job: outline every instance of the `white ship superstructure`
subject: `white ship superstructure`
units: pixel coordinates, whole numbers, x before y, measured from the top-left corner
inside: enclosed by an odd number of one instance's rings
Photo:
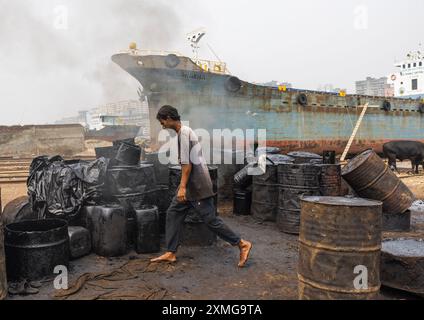
[[[388,82],[394,86],[394,93],[395,97],[412,98],[424,98],[424,54],[419,51],[415,51],[409,53],[404,61],[399,62],[394,65],[399,69],[399,71],[390,75]]]

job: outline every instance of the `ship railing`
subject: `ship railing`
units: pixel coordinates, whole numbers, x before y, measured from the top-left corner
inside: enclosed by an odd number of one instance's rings
[[[124,53],[136,56],[144,56],[153,55],[166,56],[170,54],[173,54],[178,56],[182,56],[183,55],[178,52],[173,51],[153,50],[144,50],[134,49],[131,49],[127,50],[123,50],[119,52],[124,54]]]
[[[210,60],[198,59],[195,62],[203,71],[221,74],[229,74],[226,63],[224,62],[214,61]]]

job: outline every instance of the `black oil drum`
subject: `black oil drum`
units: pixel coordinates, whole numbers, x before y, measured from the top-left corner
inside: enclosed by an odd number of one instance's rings
[[[147,193],[143,202],[143,205],[154,205],[158,207],[159,215],[159,223],[160,233],[163,234],[165,233],[166,225],[166,214],[172,200],[169,189],[169,185],[158,185],[155,190]],[[140,206],[134,208],[139,210]]]
[[[323,159],[320,155],[313,153],[308,152],[296,151],[297,152],[292,152],[287,155],[295,159],[295,164],[301,164],[308,163],[312,160],[323,160]]]
[[[169,182],[169,166],[170,165],[161,163],[161,158],[163,157],[167,157],[167,153],[160,153],[157,152],[153,153],[147,153],[145,156],[145,160],[149,163],[154,165],[154,167],[157,183],[162,185],[170,183]]]
[[[243,188],[241,189],[248,187],[252,184],[252,175],[249,175],[249,169],[251,169],[258,165],[254,163],[249,163],[249,164],[245,166],[242,170],[238,171],[234,176],[234,185],[238,188]]]
[[[305,196],[316,196],[320,195],[320,181],[321,167],[316,165],[308,164],[280,164],[278,167],[278,181],[279,185],[278,204],[277,224],[281,231],[290,234],[299,234],[301,205],[300,207],[300,199]]]
[[[70,255],[70,259],[74,260],[82,257],[88,255],[91,251],[91,236],[89,230],[85,228],[73,226],[68,228],[69,241]]]
[[[57,266],[68,266],[69,262],[69,249],[68,226],[67,221],[59,219],[49,219],[45,220],[29,220],[10,224],[5,227],[5,247],[7,271],[8,281],[15,281],[26,280],[33,281],[40,280],[54,275],[54,268]]]
[[[342,195],[342,179],[341,174],[342,170],[340,164],[324,164],[320,165],[316,165],[321,169],[321,171],[319,178],[320,196],[332,196],[336,197]]]
[[[277,147],[258,147],[255,152],[255,156],[257,157],[261,154],[271,155],[275,154],[279,154],[281,153],[281,149]]]
[[[251,214],[252,192],[247,190],[235,190],[234,193],[234,206],[233,213],[236,215],[244,215],[246,216]]]
[[[85,206],[81,208],[78,218],[76,219],[72,225],[73,226],[80,226],[86,228],[88,228],[88,218],[93,212],[96,208],[96,206]]]
[[[410,232],[411,230],[411,212],[412,211],[408,210],[406,212],[397,214],[390,214],[383,212],[383,231],[388,232]]]
[[[271,155],[267,157],[266,173],[253,176],[252,202],[251,211],[254,218],[260,221],[268,221],[275,222],[277,218],[278,208],[278,194],[279,190],[278,179],[278,165],[285,163],[292,163],[294,160],[290,157],[282,155]]]
[[[336,163],[336,152],[334,151],[324,151],[323,154],[323,164],[335,165]]]
[[[123,255],[127,252],[128,220],[126,212],[122,206],[117,205],[98,206],[88,217],[88,227],[90,231],[92,240],[92,250],[98,255],[106,257],[114,257]]]
[[[135,145],[135,138],[129,138],[127,139],[117,140],[113,141],[113,146],[117,147],[121,147],[119,146],[124,143],[128,144]]]
[[[125,143],[121,143],[117,152],[115,159],[120,165],[129,166],[134,166],[139,165],[139,164],[141,157],[141,148],[138,146],[133,144]]]
[[[107,175],[105,189],[104,193],[106,198],[113,196],[124,196],[132,194],[144,193],[155,188],[156,182],[154,167],[150,164],[141,164],[143,165],[131,166],[124,166],[114,167],[107,170]]]
[[[144,206],[137,210],[136,211],[136,242],[135,249],[138,254],[156,253],[160,251],[160,242],[159,219],[159,214],[157,206]]]
[[[95,148],[96,159],[98,159],[102,157],[110,160],[109,165],[109,166],[113,166],[118,165],[118,163],[115,159],[116,156],[118,151],[119,146],[112,146],[108,147],[101,147]]]

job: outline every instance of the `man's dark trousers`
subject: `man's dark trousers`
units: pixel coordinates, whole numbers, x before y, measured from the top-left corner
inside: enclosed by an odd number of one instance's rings
[[[170,206],[167,211],[166,224],[166,244],[168,252],[177,252],[182,231],[183,223],[190,209],[194,208],[210,230],[222,239],[234,246],[238,245],[241,240],[240,236],[236,234],[227,226],[225,224],[222,219],[216,216],[216,210],[213,197],[207,199],[196,201],[191,201],[183,203],[178,202],[177,198],[174,197]]]

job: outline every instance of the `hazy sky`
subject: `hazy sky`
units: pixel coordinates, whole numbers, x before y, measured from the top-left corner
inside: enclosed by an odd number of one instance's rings
[[[274,80],[291,82],[295,87],[313,89],[328,84],[354,91],[354,81],[370,76],[381,77],[393,72],[395,59],[402,59],[408,51],[418,48],[419,43],[424,43],[424,0],[362,0],[299,0],[295,1],[275,0],[250,1],[246,0],[70,0],[0,0],[0,67],[1,125],[43,123],[53,122],[64,116],[74,116],[78,110],[91,108],[101,103],[137,98],[138,83],[110,61],[111,54],[128,47],[129,42],[136,41],[141,49],[175,50],[187,55],[192,55],[185,34],[203,26],[208,32],[203,41],[202,56],[209,58],[213,57],[207,48],[209,43],[221,59],[227,62],[231,72],[244,80],[258,82]]]

